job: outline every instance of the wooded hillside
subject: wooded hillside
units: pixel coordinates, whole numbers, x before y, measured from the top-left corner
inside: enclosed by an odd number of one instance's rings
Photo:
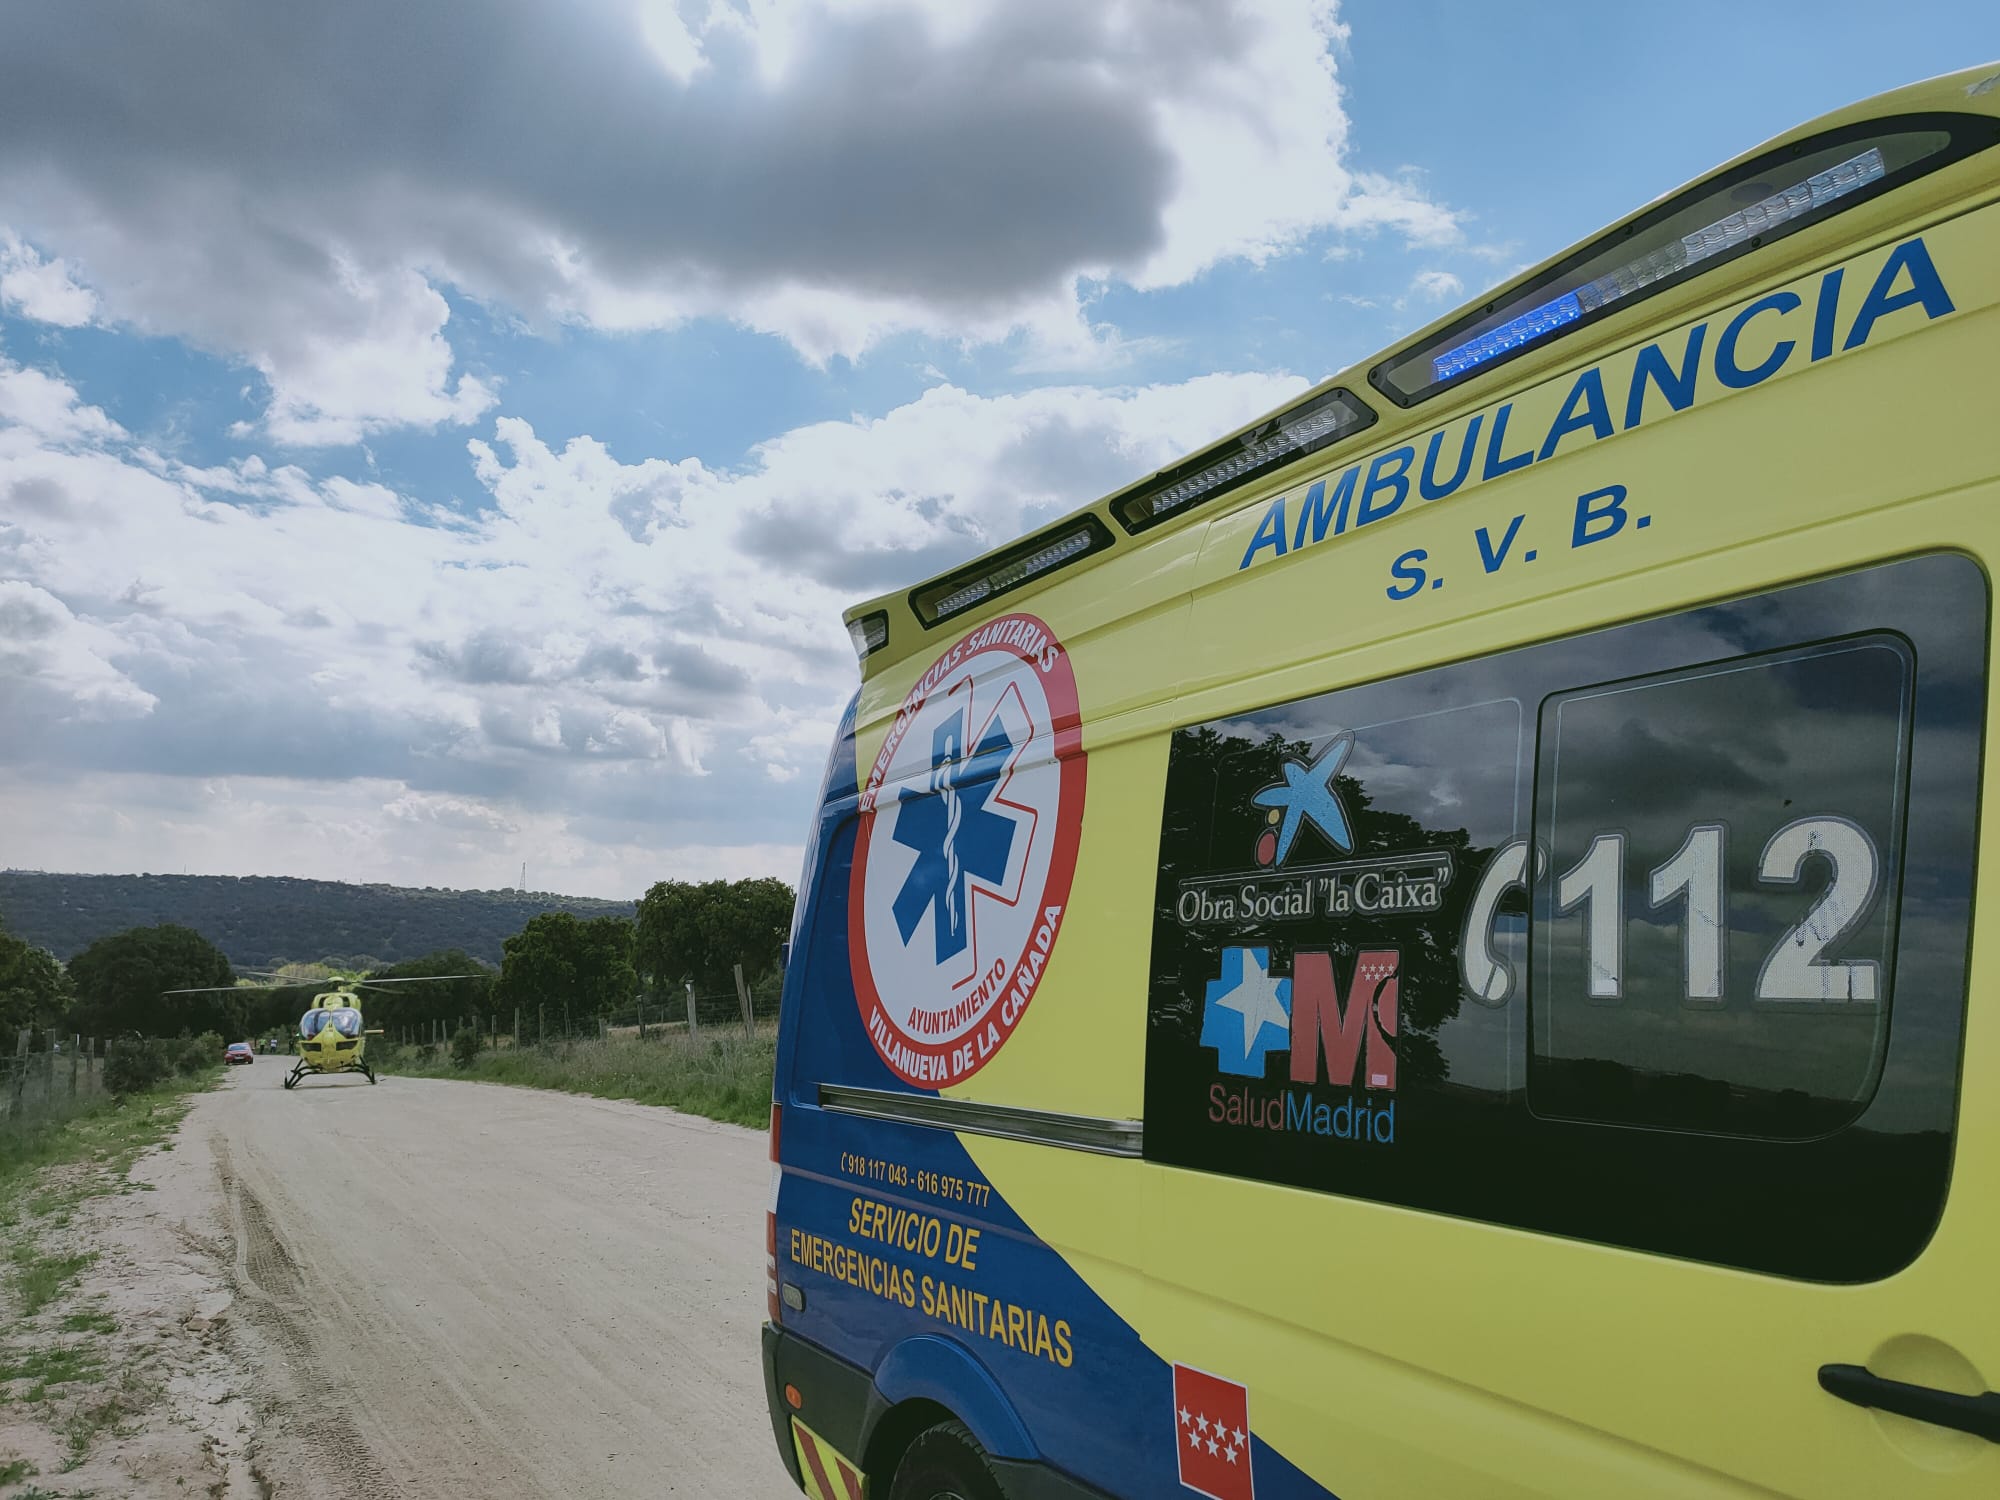
[[[272,877],[86,875],[0,870],[0,914],[10,932],[67,960],[99,938],[133,927],[170,923],[191,927],[212,940],[238,967],[333,958],[351,967],[394,963],[446,948],[459,948],[496,965],[502,960],[502,944],[539,913],[565,910],[580,917],[634,916],[637,904],[514,890],[464,891]]]

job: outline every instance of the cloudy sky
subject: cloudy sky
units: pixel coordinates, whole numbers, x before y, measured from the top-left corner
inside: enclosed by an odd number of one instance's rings
[[[1779,130],[1879,89],[2000,57],[2000,23],[1985,2],[1493,6],[1469,0],[369,0],[309,7],[244,0],[72,0],[0,7],[0,867],[287,874],[469,887],[508,885],[626,897],[658,878],[793,874],[813,788],[856,670],[838,613],[857,598],[931,574],[1186,452],[1637,205]]]

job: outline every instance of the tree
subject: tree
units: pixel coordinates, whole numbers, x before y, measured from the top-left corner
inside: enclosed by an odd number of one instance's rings
[[[0,930],[0,1040],[10,1047],[15,1030],[24,1027],[43,1029],[52,1028],[68,1011],[72,996],[69,978],[54,955]]]
[[[243,1010],[242,1030],[249,1035],[288,1031],[311,1004],[314,995],[332,987],[333,980],[322,978],[276,987],[259,985],[241,987]]]
[[[640,983],[632,961],[635,931],[633,923],[623,918],[608,916],[590,919],[580,924],[586,957],[578,972],[579,993],[586,1009],[595,1014],[608,1014],[634,1000]]]
[[[85,1028],[103,1036],[126,1032],[165,1036],[213,1031],[228,1037],[241,1034],[247,997],[227,989],[214,993],[166,995],[167,990],[233,986],[236,979],[225,955],[198,932],[182,926],[165,924],[128,930],[96,941],[71,961],[68,971],[79,998],[78,1015]]]
[[[195,928],[243,966],[273,966],[287,958],[331,958],[346,973],[403,961],[446,947],[460,947],[497,965],[503,940],[535,914],[566,909],[581,918],[634,915],[634,903],[519,892],[424,890],[283,877],[85,875],[0,869],[0,906],[13,933],[64,958],[78,953],[96,939],[136,926],[170,922]]]
[[[701,934],[701,913],[706,903],[703,888],[686,882],[669,880],[655,883],[639,901],[635,949],[636,964],[655,984],[676,986],[694,977],[705,964],[705,950]]]
[[[559,1002],[572,993],[577,983],[575,962],[582,942],[576,917],[561,912],[542,914],[530,919],[520,932],[504,941],[498,994],[503,1003],[529,1007],[552,999]]]
[[[792,918],[794,894],[790,886],[773,878],[710,882],[697,885],[676,881],[656,882],[639,903],[634,962],[659,985],[676,986],[692,980],[703,992],[725,991],[733,985],[733,967],[739,963],[753,980],[774,966]]]
[[[368,973],[368,979],[432,979],[432,983],[396,985],[386,989],[361,990],[370,1023],[388,1026],[424,1026],[439,1018],[457,1022],[469,1015],[489,1010],[494,1002],[495,970],[459,948],[446,948]],[[441,976],[474,976],[447,979]]]
[[[620,917],[604,917],[581,921],[567,912],[553,912],[533,917],[517,935],[506,940],[498,994],[502,1003],[528,1006],[543,1003],[566,1003],[587,1014],[605,1014],[633,999],[639,985],[632,961],[633,925]]]

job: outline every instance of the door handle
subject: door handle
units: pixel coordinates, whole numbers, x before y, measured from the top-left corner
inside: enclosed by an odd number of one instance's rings
[[[1989,1391],[1975,1397],[1876,1376],[1861,1365],[1825,1364],[1818,1371],[1819,1385],[1828,1393],[1847,1402],[1967,1433],[2000,1445],[2000,1393]]]

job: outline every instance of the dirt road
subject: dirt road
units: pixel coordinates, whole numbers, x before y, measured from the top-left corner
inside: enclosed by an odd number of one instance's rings
[[[258,1468],[280,1496],[640,1497],[673,1494],[746,1500],[795,1498],[770,1439],[758,1362],[767,1153],[763,1135],[651,1108],[502,1087],[386,1077],[378,1088],[348,1077],[280,1091],[281,1059],[235,1071],[223,1091],[202,1098],[182,1131],[190,1155],[211,1155],[224,1226],[233,1232],[239,1320],[260,1343]]]

